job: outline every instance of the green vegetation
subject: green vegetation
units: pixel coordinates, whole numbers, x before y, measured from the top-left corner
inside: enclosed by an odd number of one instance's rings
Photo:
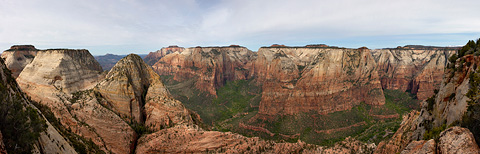
[[[464,127],[468,128],[473,134],[477,143],[480,143],[480,90],[480,74],[477,68],[477,70],[471,73],[470,76],[469,82],[470,86],[470,88],[466,95],[469,98],[467,111],[464,115],[462,119],[461,126]]]
[[[247,113],[255,111],[258,111],[258,106],[261,96],[261,88],[255,84],[254,80],[245,80],[229,81],[222,87],[217,89],[217,97],[210,95],[195,88],[195,84],[194,80],[191,80],[180,82],[173,80],[173,76],[162,76],[162,80],[175,98],[179,100],[188,108],[198,113],[206,124],[214,126],[225,120],[241,115],[243,113]],[[222,130],[222,127],[217,129]]]
[[[433,139],[437,141],[438,141],[439,136],[441,132],[445,130],[447,128],[445,123],[444,125],[443,123],[443,125],[439,127],[435,127],[431,129],[426,130],[426,131],[423,137],[423,140],[428,140]]]
[[[277,140],[281,140],[289,142],[295,142],[299,139],[308,143],[323,145],[332,145],[348,136],[352,136],[362,141],[376,143],[391,137],[398,128],[401,122],[401,115],[407,113],[413,109],[419,109],[419,100],[414,99],[413,95],[396,90],[385,90],[386,105],[382,106],[374,106],[362,103],[349,110],[336,112],[328,114],[320,114],[314,111],[292,115],[288,115],[262,118],[258,118],[258,109],[259,103],[261,99],[261,87],[252,80],[247,80],[227,81],[225,85],[217,89],[217,97],[211,96],[204,92],[200,92],[195,86],[195,80],[191,79],[186,81],[180,82],[173,80],[173,76],[162,76],[163,81],[174,97],[181,101],[186,107],[195,111],[199,114],[210,129],[222,131],[231,131],[247,136],[258,136],[265,139]],[[264,131],[253,130],[257,128]]]
[[[274,117],[274,119],[257,119],[253,122],[248,122],[253,115],[248,115],[243,118],[234,119],[227,128],[232,131],[248,136],[259,136],[266,139],[279,140],[283,140],[289,142],[295,142],[299,139],[308,143],[330,146],[348,136],[354,137],[362,141],[372,143],[378,143],[383,140],[390,138],[399,127],[402,120],[401,115],[405,114],[414,109],[419,109],[419,100],[414,99],[413,95],[397,90],[385,90],[386,105],[382,106],[374,106],[362,103],[349,110],[330,113],[325,115],[317,113],[313,111],[305,113],[301,113],[294,115],[287,115]],[[254,126],[261,126],[275,135],[262,132],[249,130],[238,127],[239,122]]]
[[[18,91],[11,93],[10,89],[18,89],[17,84],[11,75],[11,72],[7,69],[3,69],[6,79],[0,78],[0,130],[3,135],[3,140],[5,144],[6,150],[10,153],[30,153],[33,147],[33,145],[40,135],[40,133],[45,131],[47,127],[46,122],[34,108],[30,107],[27,103],[27,99],[22,92]]]

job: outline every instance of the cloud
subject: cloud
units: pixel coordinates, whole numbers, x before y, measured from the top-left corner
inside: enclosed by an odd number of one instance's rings
[[[412,0],[397,1],[383,0],[325,0],[321,1],[315,0],[214,0],[210,1],[196,0],[155,1],[139,0],[107,0],[103,1],[87,0],[78,1],[68,0],[0,0],[0,47],[6,49],[13,44],[33,44],[40,48],[69,47],[89,48],[91,51],[99,53],[112,52],[124,53],[129,52],[148,52],[172,44],[184,46],[241,44],[256,50],[259,46],[277,43],[296,45],[300,43],[333,43],[340,46],[358,46],[358,40],[368,40],[365,46],[383,47],[401,45],[396,43],[414,40],[420,43],[438,43],[438,37],[442,37],[447,45],[456,45],[464,39],[480,34],[480,19],[476,16],[480,11],[475,7],[480,5],[480,1]],[[418,37],[426,39],[418,41]],[[451,34],[458,34],[454,38]]]

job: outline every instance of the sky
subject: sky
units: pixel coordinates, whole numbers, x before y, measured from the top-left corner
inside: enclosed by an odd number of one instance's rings
[[[301,46],[309,44],[324,44],[343,47],[354,48],[365,46],[372,49],[401,46],[412,44],[421,45],[450,46],[463,45],[469,40],[480,38],[480,0],[474,0],[0,0],[0,50],[5,50],[16,44],[32,44],[39,49],[58,48],[88,49],[94,56],[108,53],[119,54],[137,53],[142,54],[155,51],[170,45],[176,45],[184,47],[207,46],[227,46],[233,44],[244,46],[255,52],[259,47],[274,44],[282,44],[292,46]]]

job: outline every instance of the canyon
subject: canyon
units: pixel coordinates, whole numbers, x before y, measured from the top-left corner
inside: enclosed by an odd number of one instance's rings
[[[23,94],[29,104],[36,109],[46,122],[48,138],[39,137],[37,149],[61,153],[75,153],[80,151],[114,153],[177,153],[181,152],[202,153],[389,153],[426,153],[479,152],[475,138],[478,134],[462,118],[466,114],[477,110],[468,108],[469,98],[476,98],[471,92],[473,76],[480,60],[477,56],[465,55],[454,61],[448,58],[457,53],[458,48],[445,48],[418,46],[407,46],[394,49],[343,48],[324,45],[310,45],[299,47],[291,47],[279,45],[261,48],[256,52],[237,45],[221,47],[196,47],[188,48],[170,46],[149,54],[144,59],[134,54],[126,55],[106,72],[86,49],[55,49],[39,50],[32,46],[13,46],[2,54],[3,71],[11,68],[11,74],[3,73],[3,79],[14,85],[18,83],[16,93]],[[411,106],[421,106],[420,111],[410,111],[404,100]],[[411,96],[424,101],[417,105]],[[60,148],[51,140],[60,140]]]

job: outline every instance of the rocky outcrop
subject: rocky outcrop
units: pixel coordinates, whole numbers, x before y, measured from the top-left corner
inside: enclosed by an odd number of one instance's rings
[[[289,114],[289,115],[304,112],[314,111],[323,114],[339,111],[347,110],[362,102],[372,105],[383,105],[385,100],[376,68],[376,64],[368,49],[321,48],[313,47],[261,47],[258,52],[258,57],[254,60],[250,66],[250,77],[255,77],[256,80],[263,84],[263,90],[259,113],[268,115]]]
[[[417,141],[413,141],[400,153],[403,154],[435,154],[436,152],[436,145],[434,140],[432,139],[431,139],[427,141],[423,140]]]
[[[143,137],[139,139],[138,146],[135,153],[211,153],[209,152],[218,153],[370,153],[375,148],[374,144],[367,145],[353,139],[349,138],[329,148],[307,144],[301,141],[294,143],[278,143],[271,141],[267,141],[260,139],[257,137],[248,138],[240,135],[228,132],[209,131],[205,131],[194,125],[178,125],[171,128],[161,130]]]
[[[151,66],[153,65],[160,60],[160,59],[168,54],[176,52],[182,53],[181,52],[186,49],[182,47],[180,47],[173,45],[174,46],[165,47],[161,49],[154,52],[150,52],[144,59],[144,60],[147,64]]]
[[[23,107],[23,111],[27,108],[33,109],[35,116],[38,116],[38,118],[45,122],[46,127],[45,131],[40,132],[37,141],[33,145],[32,153],[58,153],[75,154],[76,152],[72,146],[71,146],[69,141],[64,138],[50,123],[35,106],[33,106],[31,101],[27,98],[13,78],[13,74],[8,70],[2,59],[0,59],[0,90],[2,95],[0,98],[2,103],[11,103],[9,104],[20,103]],[[3,142],[3,137],[0,131],[0,153],[6,153],[5,146]],[[33,121],[34,120],[30,117],[32,113],[16,113],[16,116],[27,116],[27,120]],[[12,112],[15,108],[11,106],[8,108],[2,108],[2,114],[8,114],[5,112]],[[31,131],[38,131],[36,127],[28,124],[24,124]],[[22,130],[24,131],[19,133],[31,133],[26,131],[21,127],[15,129]],[[17,123],[26,123],[23,121],[17,121]],[[15,117],[18,118],[25,118],[23,117]],[[9,134],[10,136],[16,134]],[[4,122],[2,125],[6,125]],[[18,136],[21,137],[26,137],[24,136]],[[26,148],[24,147],[18,147],[21,148]],[[31,136],[27,136],[30,138]]]
[[[472,134],[468,129],[459,127],[454,127],[447,129],[440,134],[438,143],[437,148],[438,146],[438,153],[444,154],[453,153],[472,153],[470,154],[476,153],[480,153],[480,149],[474,138]]]
[[[385,89],[396,89],[404,91],[409,91],[417,96],[417,99],[424,100],[434,94],[434,89],[439,89],[444,73],[444,69],[446,66],[448,57],[455,53],[457,48],[436,48],[404,47],[400,47],[395,49],[385,49],[373,50],[372,53],[378,65],[378,70],[382,86]]]
[[[248,72],[245,68],[245,66],[250,59],[254,56],[253,52],[244,47],[234,46],[228,47],[202,47],[188,48],[181,52],[170,53],[162,58],[151,67],[160,75],[167,75],[172,76],[175,81],[181,82],[189,80],[194,80],[195,88],[203,92],[206,92],[211,95],[216,96],[216,88],[224,85],[228,81],[247,79]]]
[[[1,54],[1,58],[5,59],[5,64],[9,70],[11,70],[13,78],[17,78],[27,64],[31,63],[38,51],[34,46],[28,45],[15,45],[10,48],[10,49],[5,51]]]
[[[385,141],[381,141],[378,145],[376,150],[375,148],[375,154],[388,153],[397,153],[402,152],[402,150],[406,148],[413,139],[413,133],[416,128],[416,120],[419,116],[419,112],[417,111],[411,111],[410,113],[403,116],[403,119],[401,125],[400,123],[400,127],[390,139]]]
[[[132,128],[113,112],[100,104],[93,91],[84,91],[92,88],[103,78],[102,69],[90,53],[86,50],[56,49],[38,51],[37,55],[31,63],[26,66],[17,79],[22,90],[34,100],[50,108],[54,115],[59,121],[63,127],[80,136],[92,141],[101,148],[101,150],[117,153],[129,153],[133,151],[133,147],[136,135]]]
[[[170,94],[161,81],[160,76],[155,73],[138,55],[130,54],[118,62],[107,75],[105,79],[96,86],[95,90],[99,92],[107,101],[104,105],[110,108],[122,117],[126,117],[127,120],[132,119],[138,123],[143,124],[144,122],[146,126],[151,126],[154,130],[158,130],[162,128],[173,126],[174,124],[187,123],[194,123],[197,116],[191,117],[196,114],[186,109],[182,103],[172,98]]]
[[[472,122],[476,120],[470,116],[475,110],[478,103],[477,96],[478,92],[474,91],[478,88],[478,74],[476,70],[480,63],[480,57],[474,55],[480,51],[464,47],[459,51],[461,55],[458,59],[456,54],[448,59],[443,80],[437,93],[436,91],[433,96],[422,102],[422,107],[419,116],[410,123],[402,123],[400,129],[393,135],[401,134],[405,135],[403,142],[392,142],[380,143],[379,148],[376,149],[375,153],[387,153],[398,152],[407,142],[409,144],[402,153],[423,153],[432,152],[432,147],[437,147],[432,153],[480,153],[480,150],[474,136],[475,130],[471,131],[476,122]],[[407,135],[403,128],[410,128]],[[435,139],[426,141],[421,139],[431,139]],[[384,147],[395,147],[390,149]],[[475,42],[472,41],[475,48]],[[469,99],[474,98],[474,100]]]
[[[101,76],[102,68],[95,60],[88,50],[55,49],[51,49],[45,50],[38,51],[37,55],[30,64],[27,65],[20,74],[17,80],[24,91],[28,93],[35,87],[47,87],[56,89],[67,93],[71,93],[80,90],[92,88]],[[36,92],[30,94],[35,95],[41,95],[38,92],[47,92],[53,90],[38,91],[40,90],[34,90]]]

